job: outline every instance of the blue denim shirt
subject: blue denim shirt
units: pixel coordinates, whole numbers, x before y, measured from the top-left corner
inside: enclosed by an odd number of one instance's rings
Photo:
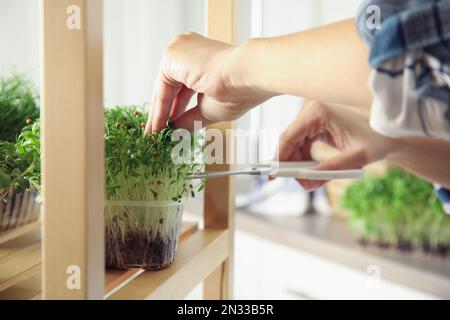
[[[438,58],[442,63],[446,63],[450,61],[450,0],[365,0],[358,10],[357,19],[358,30],[363,39],[370,45],[370,64],[374,69],[381,63],[394,57],[410,51],[421,49]],[[366,10],[371,5],[375,5],[379,7],[381,12],[381,28],[370,30],[367,25],[367,21],[372,14]]]
[[[372,68],[382,72],[386,71],[379,68],[380,64],[397,56],[410,52],[420,50],[436,58],[442,65],[450,63],[450,0],[364,0],[358,11],[357,20],[358,31],[370,48],[370,57],[369,61]],[[420,60],[407,68],[420,68],[416,78],[416,89],[420,98],[431,98],[449,106],[446,118],[450,121],[450,89],[446,86],[435,87],[431,85],[432,79],[431,71],[443,73],[448,76],[443,68],[431,69]],[[370,30],[366,22],[372,14],[366,10],[372,5],[379,6],[381,13],[381,25],[379,29]]]
[[[436,195],[443,204],[444,210],[447,214],[450,214],[450,190],[440,187],[441,186],[436,186],[435,191]]]

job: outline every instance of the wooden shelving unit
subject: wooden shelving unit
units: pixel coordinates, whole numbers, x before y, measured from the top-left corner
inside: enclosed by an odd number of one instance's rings
[[[232,267],[234,229],[233,184],[231,178],[222,178],[206,183],[204,207],[204,229],[199,229],[197,223],[184,223],[177,256],[173,264],[164,270],[148,271],[139,269],[123,270],[104,270],[104,231],[103,210],[104,206],[103,89],[103,13],[102,0],[40,0],[42,63],[41,95],[43,192],[43,224],[36,223],[0,234],[0,299],[161,299],[182,298],[203,281],[205,299],[229,299],[232,294]],[[226,42],[232,42],[234,33],[234,0],[207,0],[207,32],[209,37]],[[69,276],[78,276],[81,283],[79,287],[70,288],[66,285]],[[207,171],[228,169],[229,165],[207,166]],[[69,17],[76,18],[78,13],[80,25],[66,23]],[[223,123],[216,128],[224,131],[231,127],[231,123]],[[73,266],[78,268],[78,275],[71,272]]]

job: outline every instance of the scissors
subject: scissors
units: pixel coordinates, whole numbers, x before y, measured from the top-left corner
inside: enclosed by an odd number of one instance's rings
[[[364,177],[364,173],[362,169],[346,170],[317,170],[313,169],[320,163],[316,161],[288,162],[270,161],[272,162],[253,165],[243,169],[217,172],[208,172],[189,175],[186,179],[205,179],[242,175],[262,176],[281,177],[289,177],[297,179],[318,180],[324,181],[340,179],[359,179]]]

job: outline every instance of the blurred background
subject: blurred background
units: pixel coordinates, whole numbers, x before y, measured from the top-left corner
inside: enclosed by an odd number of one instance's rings
[[[450,243],[449,220],[434,197],[431,185],[398,170],[389,168],[389,164],[379,163],[367,169],[368,178],[354,185],[349,181],[335,181],[313,194],[307,194],[294,181],[281,179],[271,182],[255,178],[239,178],[236,198],[237,218],[235,269],[235,299],[386,299],[450,298],[450,262],[447,253]],[[205,0],[106,0],[104,4],[104,106],[148,104],[163,50],[172,38],[178,34],[190,31],[205,34]],[[360,0],[240,0],[237,7],[236,36],[237,44],[251,37],[269,37],[303,30],[355,16]],[[24,74],[39,87],[40,70],[38,0],[0,0],[0,76],[4,77],[14,72]],[[267,129],[270,134],[254,136],[246,145],[239,147],[238,152],[252,152],[258,161],[272,158],[278,135],[301,108],[302,98],[284,96],[272,99],[237,122],[236,127],[244,129]],[[200,197],[188,203],[186,216],[191,219],[200,219],[202,202]],[[316,152],[318,158],[331,155],[334,151],[318,144]],[[189,298],[201,297],[198,287]]]

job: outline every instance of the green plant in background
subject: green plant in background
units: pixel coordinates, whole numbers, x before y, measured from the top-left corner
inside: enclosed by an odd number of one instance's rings
[[[39,111],[37,97],[33,84],[22,75],[14,74],[12,76],[0,79],[0,140],[14,143],[17,137],[20,133],[23,127],[27,126],[27,121],[32,120],[36,120],[39,116]]]
[[[24,128],[17,139],[16,144],[5,141],[0,141],[0,193],[4,195],[7,190],[11,188],[20,193],[30,189],[40,190],[40,186],[41,174],[40,170],[41,166],[40,159],[40,123],[37,122]]]
[[[422,247],[426,250],[446,251],[450,246],[450,217],[444,213],[441,203],[434,194],[432,185],[400,169],[390,169],[383,177],[369,177],[354,183],[347,189],[342,200],[342,206],[350,210],[350,226],[361,234],[364,240],[391,245],[395,245],[401,248]]]
[[[16,151],[22,160],[28,165],[28,170],[23,174],[27,182],[25,185],[27,189],[32,188],[40,192],[41,188],[41,141],[41,127],[40,120],[38,120],[32,124],[31,123],[23,129],[18,138],[15,145]]]

